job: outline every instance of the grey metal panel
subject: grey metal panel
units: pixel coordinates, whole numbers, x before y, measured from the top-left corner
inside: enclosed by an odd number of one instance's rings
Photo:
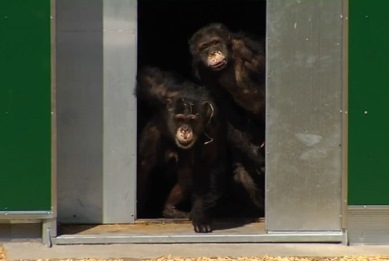
[[[357,245],[385,245],[389,244],[389,206],[349,206],[348,211],[348,230],[349,240],[350,244]]]
[[[134,222],[135,215],[136,145],[136,102],[133,92],[135,81],[137,52],[136,48],[137,8],[135,0],[111,1],[107,0],[101,1],[84,0],[80,1],[57,0],[57,66],[58,128],[58,195],[59,221],[66,223],[113,223]]]
[[[58,27],[61,31],[82,32],[101,32],[102,26],[102,0],[56,0],[57,10]]]
[[[104,152],[103,173],[103,223],[134,222],[135,218],[136,182],[136,99],[133,94],[135,85],[137,57],[137,6],[135,0],[103,0],[104,34],[103,40],[104,48],[104,116],[103,129],[104,137],[103,146]]]
[[[103,124],[102,120],[103,94],[103,84],[102,5],[101,1],[94,1],[57,0],[56,4],[57,20],[57,95],[58,173],[57,184],[58,194],[58,221],[66,223],[102,223],[102,203],[103,199],[102,188],[102,146]]]
[[[324,0],[320,1],[302,0],[291,1],[273,0],[268,2],[268,17],[267,68],[268,72],[267,91],[267,111],[266,176],[266,226],[269,231],[334,231],[341,230],[342,184],[342,75],[342,0]]]

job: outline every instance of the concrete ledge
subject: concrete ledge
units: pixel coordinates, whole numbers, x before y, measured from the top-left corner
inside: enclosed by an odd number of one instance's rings
[[[262,256],[314,256],[318,257],[353,256],[389,256],[389,246],[347,246],[340,244],[266,244],[262,243],[242,244],[214,244],[210,243],[206,244],[124,244],[102,245],[54,245],[51,249],[42,244],[29,242],[31,243],[7,243],[3,244],[6,251],[8,260],[56,259],[85,258],[98,258],[102,259],[113,258],[154,258],[167,255],[185,257],[213,257],[217,256],[221,257]]]

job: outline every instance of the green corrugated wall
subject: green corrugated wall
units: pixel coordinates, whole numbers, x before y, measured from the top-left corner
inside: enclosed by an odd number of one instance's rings
[[[0,0],[0,7],[0,211],[29,211],[50,210],[51,206],[51,133],[50,54],[50,0],[35,0],[31,1],[19,0]]]
[[[349,205],[389,205],[389,12],[389,1],[379,0],[374,1],[358,0],[349,0],[349,7],[349,88]]]

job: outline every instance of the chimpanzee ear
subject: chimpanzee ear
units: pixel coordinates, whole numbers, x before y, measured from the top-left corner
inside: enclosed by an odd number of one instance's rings
[[[204,102],[203,107],[204,105],[204,109],[205,115],[208,120],[207,119],[208,123],[212,120],[212,119],[214,115],[214,113],[215,113],[213,104],[210,102]]]

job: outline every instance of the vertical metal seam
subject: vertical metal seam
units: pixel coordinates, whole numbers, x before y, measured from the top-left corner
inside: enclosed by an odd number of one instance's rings
[[[131,210],[132,214],[130,218],[130,223],[135,223],[135,221],[137,217],[137,167],[138,169],[137,162],[137,142],[135,142],[134,145],[135,146],[133,151],[134,153],[133,159],[135,163],[135,167],[133,175],[133,190],[132,188],[134,202],[133,203],[133,209]],[[138,0],[132,0],[130,1],[134,1],[134,7],[136,10],[136,15],[135,22],[136,20],[135,34],[136,38],[135,45],[135,51],[137,55],[138,53],[138,27],[139,29],[138,22]],[[137,110],[137,100],[135,97],[135,124],[137,124],[138,111]],[[135,75],[138,68],[137,67],[137,57],[136,55],[135,71]],[[135,130],[135,138],[137,141],[137,133]],[[134,79],[133,83],[136,84],[136,79]]]
[[[342,160],[341,158],[342,166],[342,178],[341,183],[342,207],[341,211],[342,215],[341,221],[342,229],[345,230],[347,229],[348,209],[348,96],[349,92],[348,71],[348,66],[349,34],[349,0],[342,0]]]
[[[51,108],[50,112],[51,124],[51,154],[51,169],[50,167],[51,172],[50,177],[51,175],[50,189],[52,218],[49,220],[42,220],[42,242],[51,248],[52,243],[51,238],[57,236],[57,125],[56,92],[56,21],[56,9],[55,0],[49,0],[50,8],[50,78],[50,82]]]
[[[265,82],[265,100],[266,104],[265,109],[265,141],[267,140],[268,136],[268,118],[270,114],[268,112],[268,99],[269,101],[268,92],[268,79],[269,71],[268,54],[269,38],[270,40],[269,33],[269,5],[271,1],[266,1],[266,24],[265,55],[265,77],[266,75]],[[267,181],[268,179],[266,178],[267,174],[268,147],[266,145],[265,148],[265,200],[265,232],[268,233],[267,224],[267,220],[266,215],[268,208],[268,196],[267,198],[268,191],[267,189],[268,185]]]
[[[51,48],[50,52],[51,62],[51,203],[52,207],[53,217],[56,222],[57,214],[57,118],[56,85],[56,9],[56,0],[50,0],[50,28]],[[56,236],[56,232],[52,235]]]

